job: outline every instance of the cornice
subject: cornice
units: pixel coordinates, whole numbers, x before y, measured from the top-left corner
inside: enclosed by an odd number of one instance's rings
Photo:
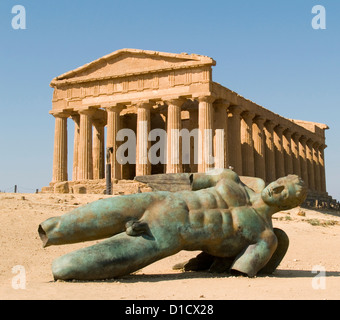
[[[89,82],[119,78],[123,78],[133,76],[154,73],[158,73],[175,70],[201,67],[206,66],[212,66],[216,65],[216,61],[209,57],[200,55],[192,54],[190,55],[185,53],[177,54],[153,51],[132,49],[121,49],[75,69],[65,73],[53,79],[50,84],[51,87],[70,84]],[[124,74],[114,75],[103,77],[99,77],[83,79],[72,79],[71,77],[76,75],[104,62],[107,62],[124,54],[130,54],[143,55],[151,57],[177,58],[183,60],[183,59],[188,61],[177,63],[179,64],[173,63],[166,67],[154,67],[143,70],[139,72],[133,72]]]

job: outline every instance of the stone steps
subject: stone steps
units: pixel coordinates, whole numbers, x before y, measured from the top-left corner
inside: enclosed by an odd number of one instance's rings
[[[302,206],[303,207],[307,208],[324,209],[331,209],[335,210],[340,211],[340,204],[337,200],[332,198],[333,197],[327,194],[329,193],[325,193],[321,194],[313,191],[309,191],[306,199]]]

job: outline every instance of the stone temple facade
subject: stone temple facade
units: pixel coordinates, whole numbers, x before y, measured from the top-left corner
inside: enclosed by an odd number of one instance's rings
[[[131,49],[121,49],[53,79],[50,85],[54,89],[51,114],[55,117],[55,126],[53,176],[50,188],[57,183],[67,181],[71,183],[105,181],[105,163],[111,163],[111,181],[133,180],[135,176],[163,173],[196,172],[205,172],[213,168],[233,168],[240,176],[255,176],[264,179],[268,183],[280,177],[293,173],[301,176],[311,191],[326,195],[325,162],[324,158],[325,142],[325,130],[329,128],[324,124],[284,118],[222,86],[212,80],[212,67],[217,64],[212,58],[200,55],[183,53],[177,54]],[[124,164],[117,158],[117,149],[126,141],[126,137],[117,139],[120,130],[126,128],[135,134],[135,160]],[[148,152],[160,139],[150,137],[149,133],[154,129],[161,129],[166,133],[164,161],[157,163],[149,159]],[[68,143],[74,146],[72,175],[68,171]],[[196,128],[199,138],[190,137],[183,150],[183,129],[192,134]],[[68,121],[74,121],[74,141],[68,141]],[[188,161],[183,161],[183,154]]]

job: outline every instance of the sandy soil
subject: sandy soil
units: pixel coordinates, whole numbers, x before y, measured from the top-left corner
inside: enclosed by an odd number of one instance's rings
[[[91,244],[85,243],[43,249],[37,231],[39,223],[50,217],[62,214],[86,203],[105,197],[101,195],[17,194],[0,193],[0,242],[1,246],[0,257],[0,300],[21,299],[74,299],[173,300],[185,300],[276,299],[340,299],[340,216],[333,212],[323,213],[299,208],[273,215],[274,226],[282,228],[290,237],[290,247],[284,259],[275,273],[271,276],[261,276],[254,278],[238,277],[228,275],[175,271],[171,269],[173,265],[195,256],[198,252],[183,252],[155,263],[132,275],[109,281],[87,282],[70,282],[54,281],[51,272],[51,264],[52,260],[66,253]],[[26,282],[18,282],[19,271],[13,268],[18,265],[23,267]],[[320,272],[312,273],[313,268],[327,270],[324,278]],[[16,289],[16,285],[25,283],[25,289]],[[302,210],[306,216],[299,215]]]

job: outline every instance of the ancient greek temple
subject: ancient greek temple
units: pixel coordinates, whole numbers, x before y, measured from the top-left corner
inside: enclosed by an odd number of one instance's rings
[[[325,163],[324,157],[326,124],[287,119],[237,94],[212,80],[212,67],[217,64],[212,58],[200,55],[183,53],[177,54],[130,49],[121,49],[53,79],[50,85],[54,89],[51,114],[55,117],[55,127],[53,173],[51,185],[64,181],[84,181],[105,179],[105,163],[111,163],[111,180],[132,179],[136,176],[163,173],[196,172],[205,172],[213,168],[233,168],[239,175],[260,177],[268,182],[292,173],[301,176],[311,191],[326,194]],[[117,151],[128,139],[120,135],[121,129],[126,129],[135,134],[135,151],[131,153],[136,160],[125,163],[120,161]],[[148,158],[148,152],[160,139],[149,134],[160,128],[165,134],[165,159],[156,163]],[[73,174],[68,172],[68,146],[73,143]],[[68,121],[74,121],[74,141],[68,141]],[[197,139],[191,134],[196,129],[199,134]],[[183,143],[186,132],[189,143]]]

